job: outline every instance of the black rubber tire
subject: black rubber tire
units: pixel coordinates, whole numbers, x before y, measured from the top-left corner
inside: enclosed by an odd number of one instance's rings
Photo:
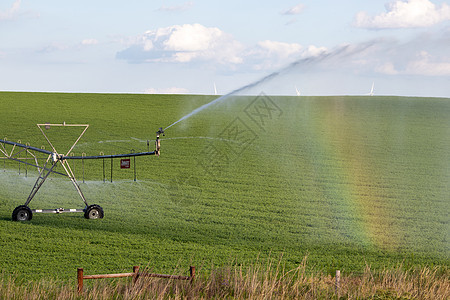
[[[12,220],[15,221],[29,221],[31,220],[33,215],[31,210],[28,206],[24,205],[22,205],[15,208],[12,214]]]
[[[101,219],[104,217],[104,213],[102,207],[98,205],[94,204],[93,205],[89,205],[85,210],[85,211],[84,215],[86,219]]]

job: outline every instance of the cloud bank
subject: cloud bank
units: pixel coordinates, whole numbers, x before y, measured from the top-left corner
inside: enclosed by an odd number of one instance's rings
[[[132,63],[157,62],[183,63],[205,61],[214,61],[221,64],[237,64],[242,63],[242,58],[240,55],[243,46],[230,35],[215,27],[206,27],[200,24],[183,24],[147,31],[142,35],[127,39],[128,48],[117,53],[117,58],[126,60]]]
[[[116,58],[128,61],[130,63],[158,63],[189,64],[195,67],[237,72],[272,71],[282,68],[290,63],[304,59],[324,57],[334,52],[326,48],[312,45],[306,46],[296,43],[288,43],[270,40],[259,41],[254,45],[245,45],[237,40],[231,35],[215,27],[206,27],[200,24],[184,24],[150,30],[141,35],[126,39],[124,45],[125,49],[116,53]],[[393,39],[379,39],[368,42],[371,47],[363,47],[358,44],[348,45],[348,49],[355,47],[363,49],[362,51],[347,52],[336,60],[328,60],[329,64],[317,64],[317,68],[322,70],[368,74],[440,76],[450,76],[450,31],[437,34],[423,34],[405,44]]]
[[[424,27],[428,27],[450,19],[450,6],[444,2],[440,7],[428,0],[397,0],[386,4],[386,12],[372,17],[365,12],[359,12],[356,16],[354,26],[362,28],[373,29],[413,28]]]
[[[256,70],[267,69],[283,66],[291,61],[305,56],[316,55],[325,49],[313,46],[305,47],[296,43],[288,43],[266,40],[250,46],[244,44],[237,40],[231,35],[215,27],[206,27],[200,24],[184,24],[150,30],[139,36],[127,38],[124,42],[126,48],[116,54],[116,58],[125,60],[131,63],[175,63],[204,64],[209,65],[213,63],[229,70],[236,70],[240,67]]]

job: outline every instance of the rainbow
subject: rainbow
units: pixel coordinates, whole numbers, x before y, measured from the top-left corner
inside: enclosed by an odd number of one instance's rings
[[[392,198],[389,189],[383,189],[383,180],[377,176],[379,167],[373,157],[370,147],[364,141],[365,132],[360,123],[352,124],[352,120],[346,116],[348,112],[348,102],[339,97],[335,97],[332,101],[327,101],[327,105],[321,108],[320,120],[311,120],[313,130],[312,135],[317,138],[315,151],[322,151],[327,159],[328,163],[318,160],[311,162],[318,171],[316,176],[325,176],[329,177],[322,189],[332,190],[338,194],[333,197],[346,203],[340,203],[342,213],[347,214],[346,219],[353,219],[349,234],[358,239],[359,243],[373,245],[382,249],[393,250],[399,246],[401,231],[390,212],[392,208],[388,200]]]

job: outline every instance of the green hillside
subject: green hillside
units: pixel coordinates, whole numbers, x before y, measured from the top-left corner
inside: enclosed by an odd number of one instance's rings
[[[106,218],[99,220],[85,220],[81,214],[35,214],[30,222],[11,222],[11,213],[15,207],[24,203],[36,179],[36,169],[20,164],[0,159],[0,264],[4,274],[16,273],[27,278],[54,277],[65,279],[74,277],[76,268],[83,267],[89,274],[128,271],[134,265],[151,266],[156,272],[170,272],[177,266],[187,270],[189,265],[205,266],[250,262],[281,257],[287,269],[296,267],[307,254],[310,268],[332,273],[337,269],[349,272],[362,272],[367,264],[376,269],[403,264],[404,268],[440,265],[448,269],[450,253],[448,207],[450,192],[450,100],[434,98],[382,97],[283,97],[262,95],[230,97],[169,128],[161,141],[161,157],[148,156],[136,158],[136,183],[133,168],[121,171],[118,160],[113,161],[111,182],[111,160],[82,161],[70,162],[88,202],[102,205]],[[89,129],[74,150],[75,155],[93,155],[147,151],[147,139],[152,150],[157,128],[166,127],[200,106],[213,100],[215,96],[34,93],[1,93],[0,98],[0,138],[49,148],[36,123],[90,124]],[[69,180],[63,176],[52,175],[30,204],[30,208],[83,208],[83,204]],[[78,135],[77,129],[53,127],[46,132],[59,152],[66,152]]]

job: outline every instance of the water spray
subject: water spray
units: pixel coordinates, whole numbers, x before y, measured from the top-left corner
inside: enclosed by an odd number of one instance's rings
[[[347,45],[342,46],[330,52],[323,52],[317,56],[312,56],[307,58],[303,58],[293,62],[287,66],[278,71],[273,72],[254,82],[234,90],[233,91],[218,98],[197,108],[191,112],[165,128],[164,131],[181,122],[185,120],[215,104],[219,103],[232,96],[244,92],[264,83],[272,81],[278,77],[288,73],[294,69],[302,65],[307,66],[314,66],[332,59],[336,57],[346,58],[362,52],[373,46],[377,42],[373,41],[371,42],[363,43],[354,47]]]

